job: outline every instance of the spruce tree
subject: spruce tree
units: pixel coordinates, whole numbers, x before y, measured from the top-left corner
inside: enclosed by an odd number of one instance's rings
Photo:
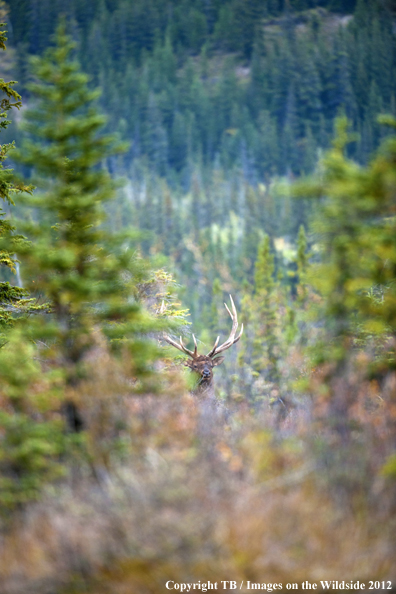
[[[322,258],[312,268],[309,275],[316,289],[324,298],[324,315],[326,320],[328,336],[333,336],[326,346],[333,345],[334,349],[329,354],[341,360],[350,346],[357,320],[374,328],[374,319],[365,318],[365,311],[369,309],[368,290],[387,273],[381,273],[376,279],[374,271],[388,270],[388,262],[378,245],[378,239],[386,236],[392,220],[386,195],[386,175],[381,173],[381,166],[389,164],[380,155],[366,171],[345,156],[346,146],[354,137],[349,134],[347,118],[340,118],[336,124],[337,135],[332,148],[323,159],[321,165],[321,178],[297,185],[294,191],[300,195],[326,195],[314,219],[314,230],[320,239]],[[298,267],[302,269],[305,262],[301,261]],[[390,154],[393,146],[390,140],[389,145]],[[393,169],[389,166],[389,177]],[[389,255],[393,254],[390,248]]]
[[[7,281],[0,283],[0,477],[0,515],[7,514],[28,501],[38,498],[44,484],[60,476],[64,470],[59,457],[65,450],[67,442],[61,422],[48,412],[48,404],[56,398],[50,378],[43,373],[33,344],[27,341],[19,322],[29,319],[28,314],[39,312],[47,306],[37,306],[36,300],[28,297],[30,292]],[[17,262],[14,252],[23,251],[30,246],[24,237],[15,234],[15,228],[1,210],[0,217],[0,259],[3,275],[15,273]],[[32,187],[16,181],[12,169],[5,169],[3,163],[14,146],[14,142],[1,145],[0,151],[0,198],[13,207],[15,195],[32,191]],[[21,98],[13,88],[14,82],[5,82],[0,78],[0,87],[3,93],[0,127],[4,130],[10,122],[6,117],[11,108],[21,108]],[[0,47],[5,51],[5,31],[0,33]]]
[[[242,1],[237,1],[235,6],[239,29],[238,39],[241,52],[244,58],[250,59],[252,54],[255,40],[260,36],[262,27],[261,20],[265,12],[265,3],[261,2],[261,0],[244,0]]]
[[[304,226],[302,224],[299,229],[297,240],[297,253],[296,257],[297,271],[297,275],[298,279],[297,284],[297,301],[300,306],[304,306],[307,298],[307,274],[309,255],[307,251],[307,240]]]
[[[3,278],[10,279],[0,282],[0,343],[5,343],[7,330],[14,325],[16,319],[23,314],[35,311],[35,301],[28,298],[29,294],[27,290],[14,284],[17,262],[14,254],[16,246],[24,242],[24,238],[20,235],[15,234],[15,228],[7,217],[5,212],[0,207],[0,239],[2,239],[0,255],[0,262]],[[12,169],[4,167],[4,163],[8,157],[10,152],[15,148],[14,142],[1,144],[0,149],[0,198],[9,205],[14,206],[14,197],[22,192],[31,192],[32,188],[16,180]],[[0,82],[0,89],[3,94],[3,98],[1,102],[0,129],[5,130],[11,122],[7,117],[10,110],[14,108],[19,110],[22,104],[20,95],[14,90],[15,81],[5,82],[1,77]],[[0,31],[0,47],[4,52],[6,49],[6,31]],[[4,23],[0,23],[0,27],[4,27]]]
[[[44,294],[50,301],[50,313],[31,329],[32,336],[50,337],[59,351],[61,365],[65,373],[67,386],[76,386],[84,373],[83,356],[92,347],[92,328],[100,328],[114,341],[129,343],[132,354],[132,366],[135,377],[141,377],[147,370],[150,348],[148,342],[136,337],[153,326],[136,301],[137,283],[143,276],[143,270],[130,245],[131,233],[126,233],[122,236],[112,236],[106,229],[104,204],[115,197],[115,186],[104,165],[106,158],[121,148],[115,148],[111,137],[99,135],[105,119],[93,107],[98,93],[89,89],[87,76],[80,72],[78,64],[71,60],[73,43],[65,32],[65,25],[61,24],[57,30],[54,47],[50,48],[43,58],[36,58],[32,64],[38,82],[30,87],[37,100],[35,108],[26,115],[25,129],[34,140],[27,141],[19,155],[20,162],[34,168],[40,193],[26,199],[27,205],[33,207],[37,215],[25,228],[32,239],[31,245],[21,246],[18,250],[30,275],[29,287]]]
[[[391,454],[387,466],[387,474],[396,477],[395,450],[396,442],[395,403],[396,399],[393,384],[396,366],[395,355],[396,315],[396,230],[395,225],[396,149],[396,120],[390,116],[381,116],[380,121],[393,127],[393,134],[385,140],[376,155],[366,167],[362,167],[346,157],[347,144],[351,139],[346,118],[338,119],[336,136],[331,150],[327,152],[321,163],[320,174],[308,183],[299,183],[296,194],[320,199],[314,227],[319,247],[320,261],[312,265],[309,277],[322,301],[320,312],[320,340],[315,340],[312,350],[316,369],[320,375],[320,386],[312,377],[311,388],[319,404],[316,417],[321,420],[327,446],[321,448],[340,488],[355,493],[362,474],[355,474],[356,454],[361,452],[361,436],[367,424],[371,435],[376,399],[381,401],[381,414],[385,428],[379,433],[382,453]],[[374,379],[383,387],[372,396],[367,386]],[[341,458],[335,454],[337,441],[346,455]],[[356,413],[360,409],[366,411],[367,415]]]
[[[71,436],[65,435],[63,422],[50,410],[57,398],[58,394],[50,375],[44,373],[40,365],[34,345],[26,340],[26,335],[19,327],[15,327],[7,333],[7,345],[0,350],[0,516],[14,510],[22,505],[38,498],[45,484],[64,474],[64,455],[72,444]]]
[[[267,234],[261,242],[258,248],[257,255],[257,260],[255,266],[254,289],[255,293],[254,300],[254,307],[257,318],[256,334],[253,343],[252,361],[254,369],[265,372],[266,379],[273,381],[278,380],[277,347],[277,343],[276,328],[277,324],[276,313],[276,305],[274,271],[275,270],[274,259],[270,246],[270,239]]]

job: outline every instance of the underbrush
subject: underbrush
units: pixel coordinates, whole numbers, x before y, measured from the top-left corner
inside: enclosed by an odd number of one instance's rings
[[[352,429],[349,441],[342,444],[320,420],[320,410],[308,404],[293,408],[281,421],[276,409],[265,406],[253,412],[245,402],[224,404],[199,400],[185,392],[178,378],[168,382],[167,395],[132,396],[125,382],[116,381],[111,362],[101,361],[91,379],[81,386],[81,401],[85,403],[84,417],[89,420],[86,437],[90,454],[85,461],[69,463],[67,476],[45,490],[42,500],[19,511],[4,525],[0,545],[1,594],[127,594],[154,594],[168,591],[164,585],[169,579],[176,583],[217,582],[224,592],[221,580],[235,580],[243,592],[250,583],[301,584],[305,579],[315,583],[321,580],[396,580],[392,483],[380,472],[383,456],[367,425],[380,413],[372,412],[368,422]],[[354,410],[362,416],[355,397]]]

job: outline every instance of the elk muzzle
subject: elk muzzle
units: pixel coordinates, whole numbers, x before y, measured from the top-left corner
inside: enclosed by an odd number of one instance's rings
[[[201,374],[202,380],[206,381],[211,379],[212,375],[212,371],[211,367],[207,364],[205,364],[201,372]]]

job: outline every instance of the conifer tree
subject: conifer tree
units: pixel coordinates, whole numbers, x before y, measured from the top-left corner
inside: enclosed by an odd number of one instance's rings
[[[307,240],[304,226],[302,224],[299,229],[297,240],[297,253],[296,258],[298,282],[297,283],[297,303],[302,306],[305,304],[307,297],[307,272],[309,256],[307,250]]]
[[[386,243],[393,220],[390,205],[391,199],[387,192],[387,174],[391,180],[393,175],[391,162],[394,145],[390,139],[366,171],[345,157],[346,146],[353,138],[348,131],[348,121],[341,117],[337,123],[337,135],[332,148],[321,162],[321,180],[314,179],[311,183],[302,183],[296,187],[295,193],[316,196],[326,193],[326,198],[321,205],[315,220],[314,229],[319,235],[323,254],[321,261],[313,266],[310,277],[316,288],[324,298],[327,331],[334,349],[328,355],[343,360],[358,322],[372,329],[376,326],[371,315],[375,309],[373,300],[368,297],[374,284],[385,284],[386,277],[392,278],[392,249],[389,243],[389,259],[381,247],[382,240]],[[378,330],[385,331],[386,307],[378,307]],[[392,303],[392,282],[386,290],[387,297]],[[305,263],[301,260],[300,267]]]
[[[34,168],[41,193],[26,200],[27,205],[35,208],[40,220],[27,224],[27,231],[32,239],[31,245],[18,248],[31,277],[29,285],[44,294],[50,301],[51,315],[46,316],[32,330],[32,335],[52,337],[60,351],[61,365],[65,371],[67,385],[75,387],[83,373],[83,357],[92,344],[92,329],[99,326],[113,340],[129,340],[132,353],[132,367],[136,376],[144,374],[149,358],[149,346],[147,341],[137,339],[135,335],[153,327],[136,302],[137,283],[144,273],[133,251],[129,246],[131,233],[113,237],[106,231],[104,204],[115,196],[115,186],[103,165],[107,156],[122,148],[114,148],[112,137],[99,135],[105,119],[93,107],[98,93],[87,88],[87,75],[80,73],[78,64],[70,59],[73,45],[62,23],[57,30],[54,47],[49,49],[43,58],[36,58],[33,65],[38,82],[30,87],[37,99],[36,107],[27,114],[25,128],[35,140],[28,140],[19,156],[21,162]]]
[[[239,30],[238,40],[242,54],[245,58],[251,58],[255,40],[261,33],[262,26],[261,21],[265,11],[265,4],[259,0],[244,0],[236,3],[236,11],[238,20]]]
[[[63,424],[57,416],[50,413],[50,404],[56,400],[57,394],[49,376],[44,374],[37,359],[37,352],[33,344],[26,341],[26,336],[17,325],[7,333],[7,346],[0,349],[0,469],[0,515],[7,514],[25,503],[38,498],[44,485],[64,474],[64,469],[60,456],[65,454],[67,449],[71,445],[70,436],[65,435]]]
[[[319,262],[312,265],[309,277],[321,299],[320,320],[323,331],[314,346],[315,367],[319,364],[321,380],[319,389],[311,383],[313,392],[320,404],[316,413],[330,439],[323,450],[341,489],[356,490],[356,484],[361,478],[353,472],[357,452],[361,446],[360,435],[365,425],[374,422],[369,418],[375,405],[364,385],[374,377],[385,385],[395,374],[396,294],[396,236],[395,221],[396,153],[395,120],[392,116],[381,116],[380,121],[393,127],[393,134],[385,140],[376,155],[365,168],[345,156],[347,145],[352,138],[348,132],[348,121],[344,118],[338,120],[336,137],[331,148],[322,160],[319,175],[309,182],[299,184],[295,191],[299,195],[321,198],[314,226],[317,235],[321,258]],[[396,444],[395,403],[395,390],[391,388],[381,390],[381,414],[387,429],[380,432],[387,436],[381,446],[381,451],[390,453],[387,472],[396,477],[396,469],[394,452]],[[347,455],[340,460],[334,453],[337,440]],[[370,412],[366,419],[355,412],[360,406]]]
[[[63,472],[60,456],[65,450],[67,439],[64,434],[62,423],[48,415],[48,401],[54,399],[55,394],[47,377],[43,374],[33,345],[29,343],[16,320],[25,314],[37,313],[47,306],[38,306],[35,299],[29,297],[28,291],[8,282],[0,282],[0,428],[0,515],[7,514],[29,501],[38,498],[44,484],[60,476]],[[23,251],[30,246],[24,237],[15,234],[15,227],[4,217],[5,213],[0,211],[0,233],[1,249],[0,262],[5,269],[15,273],[16,265],[15,252]],[[14,143],[6,143],[0,147],[0,197],[10,205],[14,205],[14,196],[23,192],[32,193],[32,187],[16,180],[11,169],[5,169],[3,164],[9,153],[14,147]],[[14,82],[5,82],[0,78],[0,87],[4,95],[1,105],[2,109],[0,127],[4,130],[11,122],[5,118],[12,107],[21,108],[21,97],[13,88]],[[0,47],[5,51],[5,32],[0,32]]]
[[[24,288],[13,285],[7,280],[0,283],[0,342],[4,342],[6,330],[13,326],[16,318],[22,314],[33,311],[35,307],[34,300],[28,298],[29,293]],[[6,243],[2,242],[0,254],[0,264],[2,268],[10,272],[4,275],[11,279],[16,272],[17,262],[14,255],[15,246],[24,242],[24,237],[15,234],[15,228],[6,217],[6,213],[0,208],[0,239],[7,237]],[[32,188],[16,180],[12,169],[3,167],[9,154],[15,147],[14,142],[1,144],[0,149],[0,198],[9,205],[14,205],[14,196],[22,192],[31,192]],[[1,102],[0,129],[5,130],[11,122],[7,119],[8,113],[13,107],[19,110],[22,105],[20,96],[13,87],[16,81],[6,82],[0,78],[0,89],[4,96]],[[6,31],[0,31],[0,47],[4,52],[6,49]],[[0,23],[0,27],[4,27],[4,23]]]
[[[380,151],[365,169],[345,157],[346,147],[351,138],[348,132],[348,121],[343,117],[337,124],[337,135],[332,148],[322,160],[320,178],[298,186],[295,191],[300,195],[325,196],[315,220],[315,229],[320,239],[321,261],[312,266],[310,279],[323,301],[321,317],[325,326],[326,338],[315,345],[315,355],[316,363],[325,361],[328,365],[328,378],[330,415],[339,434],[345,441],[350,433],[350,411],[357,394],[352,387],[353,378],[347,376],[347,367],[353,359],[354,351],[357,347],[367,350],[370,362],[366,369],[370,374],[379,365],[382,374],[395,369],[394,338],[396,329],[395,266],[396,259],[394,203],[396,141],[394,135],[385,141]],[[383,121],[396,128],[395,119],[384,116]]]
[[[254,306],[257,318],[256,334],[253,343],[252,363],[254,368],[258,371],[264,371],[267,379],[275,382],[278,378],[277,355],[277,344],[276,327],[277,323],[276,314],[275,284],[274,275],[274,258],[270,248],[270,239],[267,234],[258,246],[257,259],[255,266],[254,289],[255,293],[254,300]]]

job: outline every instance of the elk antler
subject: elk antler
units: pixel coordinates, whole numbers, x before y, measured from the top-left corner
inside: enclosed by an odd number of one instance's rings
[[[235,339],[235,335],[238,327],[237,313],[231,294],[230,296],[232,311],[232,313],[226,304],[224,304],[233,322],[230,335],[226,342],[219,346],[217,346],[220,339],[219,335],[212,349],[206,356],[212,358],[231,347],[234,344],[239,341],[243,333],[243,324],[241,325],[241,329],[239,334]],[[197,352],[198,348],[196,339],[193,333],[193,337],[195,348],[193,352],[184,345],[181,336],[179,343],[172,339],[168,335],[164,334],[163,339],[168,343],[194,359],[195,359],[199,356]]]
[[[241,325],[241,329],[239,334],[235,339],[235,335],[238,327],[237,312],[231,294],[230,296],[232,311],[232,313],[226,304],[224,304],[233,322],[231,332],[227,341],[218,347],[218,343],[220,338],[219,335],[212,349],[207,356],[212,358],[231,347],[234,344],[239,341],[243,333],[243,324]]]
[[[165,333],[162,338],[171,345],[193,358],[197,358],[197,344],[195,336],[193,334],[193,338],[195,346],[194,352],[186,348],[184,344],[183,345],[182,337],[180,337],[180,344],[175,341],[167,335]]]

